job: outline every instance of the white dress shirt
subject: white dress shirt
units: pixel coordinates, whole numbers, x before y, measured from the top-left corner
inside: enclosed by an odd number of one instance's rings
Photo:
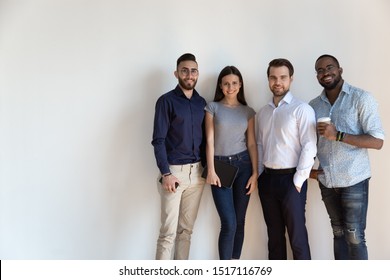
[[[296,168],[296,173],[294,175],[294,185],[301,188],[304,181],[308,179],[317,152],[316,143],[317,139],[315,113],[311,106],[297,99],[289,91],[284,98],[279,103],[277,108],[271,100],[268,104],[261,108],[257,116],[257,138],[259,166],[259,174],[261,174],[265,167],[275,169],[279,169]]]

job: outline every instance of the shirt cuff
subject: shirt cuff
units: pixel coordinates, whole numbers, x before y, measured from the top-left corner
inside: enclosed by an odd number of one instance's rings
[[[303,183],[308,179],[303,176],[299,175],[296,172],[294,175],[293,181],[295,186],[301,188],[303,184]]]
[[[162,169],[160,169],[161,175],[167,174],[172,172],[170,171],[169,167]]]

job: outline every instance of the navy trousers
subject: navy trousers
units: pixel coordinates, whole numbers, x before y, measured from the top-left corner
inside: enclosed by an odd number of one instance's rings
[[[285,231],[287,230],[294,259],[299,260],[310,260],[311,257],[307,231],[305,223],[305,210],[307,191],[307,180],[304,183],[299,193],[294,186],[293,179],[294,173],[288,174],[269,174],[263,171],[258,180],[258,189],[264,217],[267,226],[269,258],[271,260],[287,260],[287,254]]]

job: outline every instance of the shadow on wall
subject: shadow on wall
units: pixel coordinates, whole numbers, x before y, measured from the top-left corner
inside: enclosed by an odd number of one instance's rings
[[[106,191],[109,203],[108,207],[110,212],[107,216],[107,223],[111,228],[109,252],[107,254],[109,259],[154,259],[155,249],[155,243],[157,239],[159,226],[160,204],[156,180],[158,173],[151,144],[152,136],[155,102],[160,95],[168,91],[161,89],[165,87],[163,81],[168,79],[165,71],[155,71],[150,73],[140,81],[140,85],[136,86],[129,84],[126,90],[129,96],[129,102],[113,130],[110,152],[107,156],[107,168],[108,172],[106,186]],[[134,92],[135,88],[143,88],[142,92]]]

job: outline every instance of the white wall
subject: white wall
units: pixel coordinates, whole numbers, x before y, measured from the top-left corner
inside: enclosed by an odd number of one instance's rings
[[[269,60],[278,57],[289,58],[297,70],[292,88],[296,96],[308,101],[321,92],[315,77],[314,61],[321,54],[330,53],[338,57],[344,69],[344,78],[352,84],[371,91],[379,102],[385,130],[390,132],[388,88],[390,55],[390,2],[386,0],[338,0],[318,1],[261,0],[257,1],[207,0],[189,1],[167,0],[162,1],[90,0],[1,0],[0,5],[0,259],[153,259],[159,224],[159,197],[155,180],[158,173],[151,144],[155,100],[177,84],[173,74],[177,57],[185,52],[193,52],[198,58],[200,73],[197,89],[209,102],[212,98],[218,73],[225,65],[235,65],[243,72],[248,103],[257,111],[271,96],[267,86],[266,70]],[[370,151],[373,172],[368,219],[367,239],[370,259],[390,259],[390,226],[388,222],[390,190],[387,177],[390,155],[386,143],[382,151]],[[310,180],[307,207],[307,222],[313,259],[332,259],[332,239],[330,226],[316,183]],[[191,259],[218,259],[217,242],[219,220],[209,190],[206,186],[194,234],[191,255]],[[247,216],[246,235],[242,259],[267,259],[266,231],[257,193],[252,196]]]

